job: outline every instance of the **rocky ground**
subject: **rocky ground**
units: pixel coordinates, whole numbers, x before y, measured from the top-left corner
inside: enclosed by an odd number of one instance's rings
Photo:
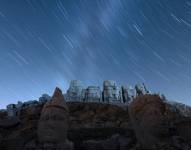
[[[64,102],[63,96],[57,88],[51,100],[48,104],[44,104],[33,106],[23,109],[19,112],[17,117],[7,117],[6,112],[0,112],[0,150],[50,150],[129,150],[187,150],[191,150],[191,118],[189,109],[182,111],[182,107],[162,100],[158,95],[146,95],[137,97],[128,107],[121,107],[108,104],[72,102],[68,103]]]

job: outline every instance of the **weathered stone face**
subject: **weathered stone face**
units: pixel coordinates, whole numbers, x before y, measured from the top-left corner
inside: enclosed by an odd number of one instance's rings
[[[74,80],[70,82],[70,86],[69,89],[68,89],[66,94],[65,97],[67,101],[81,101],[83,98],[83,92],[82,94],[83,90],[83,87],[81,81],[75,80]]]
[[[129,94],[128,89],[126,87],[122,87],[122,98],[124,103],[128,102],[132,99],[131,98]]]
[[[105,86],[103,87],[116,86],[116,82],[111,80],[106,80],[107,81],[104,81],[103,85]]]
[[[51,101],[46,104],[45,105],[42,111],[41,116],[38,127],[38,134],[40,142],[52,142],[61,143],[65,142],[67,137],[68,121],[68,110],[64,99],[62,93],[59,89],[56,89]]]
[[[14,115],[15,117],[17,112],[16,105],[12,104],[11,104],[7,106],[7,110],[8,116],[14,117]]]
[[[95,102],[93,101],[97,102],[100,101],[101,97],[101,91],[99,87],[93,86],[89,86],[86,90],[85,97],[85,101],[90,101]]]
[[[168,143],[168,141],[171,137],[171,127],[170,123],[176,118],[176,114],[170,109],[168,105],[167,105],[161,100],[159,96],[151,95],[143,95],[145,96],[140,96],[138,97],[130,104],[129,109],[129,113],[134,130],[135,130],[136,136],[138,140],[144,148],[148,149],[152,149],[156,148],[157,145],[162,145],[160,144]]]
[[[111,103],[119,100],[119,88],[117,87],[115,82],[114,81],[106,80],[108,81],[104,81],[103,88],[103,97],[105,102],[111,102]]]
[[[157,95],[151,95],[147,94],[142,96],[139,96],[129,103],[128,108],[119,106],[101,103],[89,103],[69,102],[66,104],[60,90],[57,89],[51,100],[43,106],[42,104],[36,105],[32,105],[21,110],[16,120],[16,117],[7,117],[7,112],[0,112],[0,150],[81,150],[129,150],[127,149],[136,150],[191,150],[190,144],[191,138],[191,126],[190,111],[185,114],[178,111],[177,107],[171,106]],[[67,141],[66,132],[69,138],[72,142]],[[68,123],[68,109],[69,111],[69,126]],[[68,125],[69,127],[68,134],[67,131]],[[75,143],[75,148],[73,144],[73,143]],[[129,117],[129,112],[130,114],[130,120]]]
[[[0,145],[3,139],[2,135],[0,133]]]
[[[83,90],[82,83],[81,82],[77,80],[73,80],[72,82],[71,80],[70,86],[68,92],[70,93],[67,93],[72,95],[70,96],[74,95],[72,96],[81,96],[82,88]]]
[[[43,103],[48,101],[52,98],[47,94],[43,94],[39,99],[40,100],[38,101]]]
[[[144,83],[140,84],[137,84],[135,87],[137,97],[138,96],[145,95],[145,94],[149,94],[149,92],[146,87]]]
[[[68,123],[68,117],[66,111],[61,110],[60,108],[54,108],[56,107],[52,108],[51,107],[51,111],[47,109],[42,112],[46,114],[42,116],[39,123],[39,128],[38,132],[40,141],[45,142],[65,142],[65,141],[67,137],[66,137],[68,126],[67,121]]]

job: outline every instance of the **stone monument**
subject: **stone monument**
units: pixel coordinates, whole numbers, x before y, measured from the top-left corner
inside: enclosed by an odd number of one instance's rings
[[[69,89],[68,89],[66,94],[65,97],[66,101],[82,101],[84,97],[83,96],[83,91],[82,93],[83,89],[82,82],[78,80],[73,80],[70,82],[70,86]]]
[[[120,102],[119,88],[117,86],[115,81],[110,80],[106,80],[105,82],[104,80],[103,87],[103,101],[107,103],[111,103]]]
[[[54,149],[57,150],[72,150],[73,148],[73,144],[67,140],[68,121],[69,119],[68,108],[64,99],[62,92],[59,88],[56,88],[55,92],[50,101],[45,104],[42,111],[38,126],[38,139],[41,144],[41,149],[44,150]]]
[[[86,89],[85,96],[85,102],[101,102],[101,92],[100,87],[94,86],[90,86]]]

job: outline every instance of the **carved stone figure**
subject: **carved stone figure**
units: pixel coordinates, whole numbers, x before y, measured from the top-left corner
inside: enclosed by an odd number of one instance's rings
[[[67,139],[68,120],[69,118],[68,109],[66,103],[62,94],[62,91],[58,88],[56,88],[56,89],[53,96],[50,101],[46,103],[42,111],[40,119],[38,126],[38,137],[39,141],[42,145],[42,149],[48,150],[48,149],[63,150],[72,150],[73,146]]]
[[[15,117],[17,112],[17,109],[15,104],[10,104],[8,105],[7,106],[7,112],[8,116],[13,117]]]
[[[105,82],[104,80],[103,87],[103,96],[104,102],[112,103],[114,102],[118,102],[119,100],[119,88],[117,86],[115,81],[107,80]]]
[[[85,101],[88,102],[100,102],[101,100],[101,91],[99,87],[95,86],[90,86],[86,89],[85,96]]]
[[[47,94],[43,94],[39,99],[40,104],[41,103],[44,103],[50,100],[52,98]]]
[[[122,95],[123,103],[125,103],[131,100],[129,95],[128,90],[126,87],[122,86]]]
[[[138,96],[144,95],[149,93],[149,92],[146,87],[144,83],[140,84],[137,84],[135,87],[137,97]]]
[[[77,80],[73,80],[70,82],[70,86],[69,89],[68,89],[66,94],[65,97],[67,101],[82,101],[84,97],[83,96],[82,94],[83,88],[81,81]]]

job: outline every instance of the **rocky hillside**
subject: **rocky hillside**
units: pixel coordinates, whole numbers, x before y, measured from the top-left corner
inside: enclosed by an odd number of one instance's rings
[[[158,95],[149,95],[149,94],[137,97],[128,106],[124,107],[101,103],[65,102],[64,98],[60,89],[57,88],[54,93],[53,96],[49,102],[27,107],[20,110],[16,117],[8,117],[6,112],[0,112],[0,150],[79,150],[150,150],[191,150],[191,119],[190,110],[186,109],[187,111],[183,113],[183,109],[175,105],[162,100]]]
[[[173,101],[165,101],[168,103],[173,106],[173,108],[178,110],[181,114],[183,116],[187,117],[191,116],[191,107],[184,104]]]

